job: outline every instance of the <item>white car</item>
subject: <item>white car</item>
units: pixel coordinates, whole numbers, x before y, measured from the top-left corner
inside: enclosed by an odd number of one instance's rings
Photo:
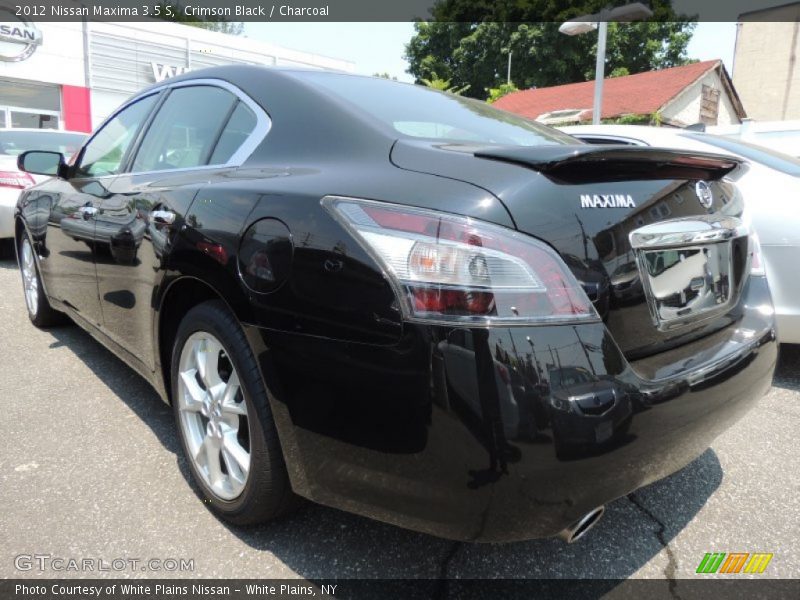
[[[763,146],[796,157],[800,157],[800,120],[772,121],[746,121],[740,124],[709,126],[704,129],[708,133],[739,139]]]
[[[43,129],[8,129],[0,128],[0,245],[8,245],[7,240],[14,238],[14,227],[13,218],[17,200],[21,190],[47,179],[46,176],[33,175],[17,170],[17,156],[27,150],[43,150],[57,152],[69,157],[81,146],[87,134],[72,132]],[[5,249],[0,248],[0,253]]]
[[[761,252],[774,302],[779,340],[785,343],[800,343],[800,278],[797,273],[800,248],[800,160],[788,155],[741,140],[683,129],[626,125],[564,126],[561,130],[586,142],[596,144],[620,144],[650,146],[710,152],[744,158],[750,166],[736,182],[743,195],[746,208],[746,216],[760,239]]]

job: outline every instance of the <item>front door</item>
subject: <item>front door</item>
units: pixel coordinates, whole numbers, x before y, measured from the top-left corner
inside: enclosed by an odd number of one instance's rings
[[[102,322],[96,283],[95,257],[98,247],[96,236],[96,214],[101,200],[107,193],[106,186],[113,178],[86,178],[71,181],[53,180],[52,187],[38,197],[39,209],[47,212],[48,220],[44,238],[39,249],[41,270],[47,283],[47,293],[59,300],[77,312],[92,325],[99,326]]]
[[[154,314],[153,298],[165,269],[170,248],[196,194],[215,174],[214,165],[225,171],[228,160],[255,125],[255,117],[247,106],[242,106],[231,92],[215,86],[195,85],[171,90],[152,119],[130,163],[130,173],[120,174],[115,180],[110,195],[102,201],[97,218],[97,238],[103,239],[107,252],[97,255],[96,263],[98,287],[103,314],[105,333],[152,369],[155,365],[155,350],[151,334]]]
[[[96,262],[98,257],[103,258],[111,252],[111,240],[107,227],[97,226],[101,203],[112,197],[111,186],[123,169],[133,142],[155,103],[156,96],[151,94],[122,110],[104,125],[81,150],[72,177],[68,180],[54,180],[53,191],[39,199],[40,209],[44,201],[49,202],[47,231],[40,250],[42,271],[48,283],[48,293],[74,310],[90,324],[100,326],[103,321],[97,285]]]

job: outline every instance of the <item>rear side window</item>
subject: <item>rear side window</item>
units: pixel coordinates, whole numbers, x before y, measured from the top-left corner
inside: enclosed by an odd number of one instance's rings
[[[145,134],[132,167],[132,172],[140,172],[187,168],[209,164],[209,160],[226,122],[238,100],[233,94],[221,88],[210,86],[193,86],[173,89],[159,110]]]
[[[294,75],[311,83],[320,91],[337,96],[359,111],[371,116],[400,134],[408,137],[492,144],[532,146],[575,143],[574,138],[529,119],[493,107],[483,102],[451,94],[438,92],[426,87],[389,81],[381,78],[353,76],[319,71],[298,71]]]
[[[140,100],[122,110],[99,130],[87,145],[80,160],[77,172],[78,177],[100,177],[119,173],[129,148],[140,127],[148,115],[156,100],[156,95],[151,95]]]
[[[228,162],[242,145],[256,127],[257,121],[256,116],[250,108],[246,106],[243,102],[239,101],[223,131],[222,132],[210,158],[209,164],[224,164]]]

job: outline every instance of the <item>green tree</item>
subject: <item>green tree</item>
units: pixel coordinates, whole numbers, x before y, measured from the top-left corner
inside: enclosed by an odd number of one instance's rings
[[[464,92],[469,89],[470,85],[460,86],[452,86],[450,79],[439,78],[435,72],[431,72],[431,76],[428,78],[422,78],[418,82],[430,88],[455,94],[460,95]]]
[[[494,88],[490,88],[487,90],[488,94],[487,102],[491,104],[504,96],[513,92],[518,91],[518,88],[512,83],[501,83],[498,87]]]
[[[415,34],[406,46],[405,58],[410,62],[408,71],[419,82],[435,73],[456,87],[469,86],[466,96],[481,97],[481,91],[497,88],[506,78],[508,51],[512,51],[512,78],[523,89],[589,80],[594,78],[597,35],[591,33],[570,37],[558,32],[559,23],[576,16],[596,12],[608,4],[608,0],[574,0],[572,8],[564,9],[547,0],[441,0],[433,9],[433,21],[415,23]],[[693,23],[676,15],[667,0],[651,0],[655,20],[636,23],[609,23],[606,59],[606,73],[623,68],[632,74],[648,70],[681,65],[687,63],[686,50],[694,28]]]
[[[373,77],[383,78],[389,80],[397,81],[397,77],[396,76],[392,76],[387,72],[385,72],[381,73],[377,72],[372,74]]]

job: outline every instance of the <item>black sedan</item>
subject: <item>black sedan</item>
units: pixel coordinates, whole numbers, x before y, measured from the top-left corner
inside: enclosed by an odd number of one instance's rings
[[[464,540],[504,541],[557,535],[571,542],[593,526],[607,502],[685,466],[755,403],[770,385],[777,352],[769,288],[758,267],[758,248],[741,219],[742,201],[734,183],[743,167],[732,158],[643,147],[594,146],[473,100],[382,79],[323,72],[230,66],[189,73],[143,91],[110,116],[69,163],[58,153],[27,152],[18,159],[22,170],[54,176],[21,194],[15,217],[16,242],[30,320],[38,327],[51,326],[67,315],[147,379],[172,408],[191,471],[215,513],[237,525],[264,522],[291,509],[297,496],[435,535]],[[634,263],[642,284],[639,296],[611,303],[613,275]],[[589,383],[566,385],[567,375],[577,372]]]

